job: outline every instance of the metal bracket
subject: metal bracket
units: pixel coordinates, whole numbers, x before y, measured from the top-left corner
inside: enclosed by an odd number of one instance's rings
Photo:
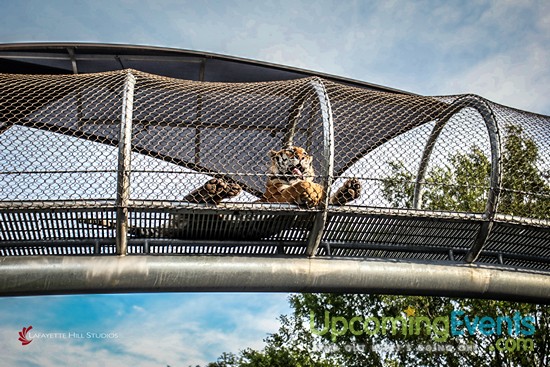
[[[66,49],[69,55],[71,63],[73,74],[78,74],[78,68],[76,59],[74,51],[74,48],[70,47]]]

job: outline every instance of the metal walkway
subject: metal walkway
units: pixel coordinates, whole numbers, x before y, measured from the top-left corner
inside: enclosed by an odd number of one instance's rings
[[[0,45],[0,134],[0,293],[6,295],[45,294],[84,292],[217,291],[315,291],[423,294],[493,298],[549,303],[550,297],[550,118],[498,105],[477,96],[425,97],[326,75],[214,55],[118,46],[66,45]],[[361,196],[344,206],[329,205],[328,194],[317,208],[259,202],[268,177],[269,151],[299,145],[313,156],[315,179],[328,193],[337,191],[347,179],[357,178],[362,185]],[[243,192],[216,205],[183,199],[212,179],[239,185]],[[164,76],[154,75],[162,62]]]

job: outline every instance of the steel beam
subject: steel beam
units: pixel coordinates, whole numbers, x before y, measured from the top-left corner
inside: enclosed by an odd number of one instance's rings
[[[84,293],[168,292],[312,292],[371,293],[467,297],[497,299],[550,304],[550,272],[520,271],[514,268],[492,267],[469,264],[430,263],[425,262],[305,258],[251,257],[179,256],[110,256],[80,257],[46,256],[42,257],[0,257],[0,295],[8,296]]]
[[[422,190],[429,161],[438,138],[443,129],[449,120],[457,113],[466,108],[473,108],[477,110],[485,122],[489,139],[491,152],[491,164],[490,187],[485,211],[486,215],[493,217],[496,211],[500,191],[502,167],[501,166],[501,159],[500,136],[496,120],[493,115],[492,111],[482,99],[475,96],[467,95],[454,102],[436,123],[425,146],[416,177],[414,189],[413,206],[414,209],[420,209],[422,202]]]

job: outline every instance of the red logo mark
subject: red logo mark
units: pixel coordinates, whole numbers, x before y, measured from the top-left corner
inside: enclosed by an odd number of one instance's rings
[[[18,340],[21,341],[22,345],[24,346],[30,344],[32,341],[32,339],[27,339],[27,334],[32,328],[32,326],[25,327],[23,327],[22,331],[19,332],[19,336]]]

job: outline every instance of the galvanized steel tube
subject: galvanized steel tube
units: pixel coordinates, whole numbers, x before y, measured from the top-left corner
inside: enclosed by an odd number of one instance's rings
[[[491,267],[479,265],[398,261],[304,258],[251,257],[181,256],[111,256],[79,257],[48,256],[44,257],[5,257],[0,259],[0,295],[34,295],[75,293],[174,292],[310,292],[373,293],[446,296],[485,298],[541,303],[550,303],[550,276],[549,272],[521,271],[513,268]]]

